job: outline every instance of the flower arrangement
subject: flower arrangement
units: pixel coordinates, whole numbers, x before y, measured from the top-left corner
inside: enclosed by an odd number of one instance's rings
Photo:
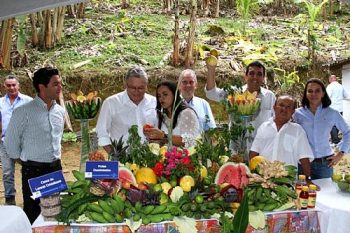
[[[261,101],[260,98],[257,98],[257,92],[255,92],[251,93],[247,90],[242,93],[238,91],[235,92],[235,93],[228,96],[228,101],[232,108],[233,107],[238,114],[245,116],[255,115],[258,111],[259,110]]]
[[[197,165],[192,159],[187,149],[181,149],[174,146],[171,151],[166,151],[164,155],[165,155],[164,161],[160,161],[155,165],[153,169],[155,173],[158,177],[164,177],[169,180],[177,180],[182,177],[186,175],[190,175],[194,177],[199,176],[195,168]]]
[[[71,100],[67,101],[66,102],[66,106],[67,110],[74,118],[78,120],[81,119],[90,119],[94,118],[97,114],[101,106],[102,101],[100,97],[97,97],[97,91],[95,91],[91,92],[86,95],[85,96],[83,92],[79,91],[78,90],[77,94],[73,93],[71,93]]]

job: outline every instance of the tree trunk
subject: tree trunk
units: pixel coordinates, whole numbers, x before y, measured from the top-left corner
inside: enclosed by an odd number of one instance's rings
[[[78,4],[77,17],[80,18],[84,18],[85,14],[85,3],[80,3]]]
[[[62,6],[64,7],[59,7],[58,14],[58,18],[56,34],[57,41],[58,41],[62,38],[64,26],[64,22],[65,14],[66,7]]]
[[[209,14],[209,1],[211,0],[203,0],[203,13],[204,11],[203,15],[205,16],[208,16]]]
[[[219,17],[220,9],[220,0],[216,0],[216,5],[214,17],[217,18]]]
[[[68,5],[67,8],[67,12],[69,17],[72,18],[76,18],[74,7],[74,5]]]
[[[13,24],[15,20],[16,19],[12,18],[7,20],[2,21],[1,33],[0,34],[1,35],[0,42],[0,67],[4,68],[8,70],[11,70],[11,54],[12,42]]]
[[[179,53],[180,47],[179,49],[180,45],[179,35],[180,31],[179,26],[179,0],[175,0],[175,26],[174,31],[173,46],[174,50],[173,53],[173,57],[172,62],[173,66],[177,66],[179,64],[180,56],[180,51]]]
[[[38,46],[39,41],[38,37],[37,26],[36,28],[37,23],[36,16],[33,12],[31,15],[30,13],[30,18],[32,33],[32,46],[34,47]]]
[[[127,0],[122,0],[121,8],[124,9],[128,8],[128,4]]]
[[[46,10],[44,14],[45,16],[45,20],[44,24],[45,26],[44,35],[45,40],[44,44],[44,48],[51,48],[53,47],[52,30],[51,14],[51,10]]]
[[[188,37],[186,50],[185,57],[185,67],[188,68],[192,65],[194,61],[193,56],[193,50],[195,37],[196,21],[197,7],[196,0],[192,0],[191,6],[192,6],[191,12],[190,23],[189,32]]]

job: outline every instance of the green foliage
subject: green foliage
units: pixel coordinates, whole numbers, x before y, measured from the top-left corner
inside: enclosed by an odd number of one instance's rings
[[[25,27],[26,25],[26,17],[24,16],[15,17],[18,24],[18,36],[16,45],[18,53],[22,56],[24,56],[25,49],[27,36],[26,35]]]
[[[141,138],[138,134],[138,129],[137,125],[134,125],[129,128],[129,137],[127,143],[129,146],[126,156],[120,157],[119,160],[122,163],[134,163],[141,166],[152,167],[160,160],[160,155],[156,155],[152,153],[148,145],[148,143],[142,143]]]
[[[76,142],[77,140],[77,134],[74,132],[64,132],[63,135],[62,141],[65,142]]]
[[[274,71],[275,69],[277,75],[276,76],[277,81],[280,87],[282,92],[286,92],[292,87],[296,85],[300,85],[304,86],[304,84],[302,83],[298,74],[298,71],[294,70],[294,71],[289,73],[285,70],[278,68],[274,68]]]

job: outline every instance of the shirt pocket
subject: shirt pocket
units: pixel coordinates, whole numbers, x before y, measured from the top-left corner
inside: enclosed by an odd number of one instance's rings
[[[283,146],[286,151],[291,153],[293,150],[293,146],[294,136],[287,134],[283,137]]]

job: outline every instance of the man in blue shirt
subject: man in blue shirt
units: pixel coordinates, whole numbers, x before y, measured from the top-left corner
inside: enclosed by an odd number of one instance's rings
[[[180,74],[179,81],[179,87],[181,94],[184,99],[186,104],[190,107],[194,109],[196,113],[199,120],[200,126],[200,130],[201,132],[209,130],[211,128],[216,128],[216,124],[209,103],[205,100],[201,98],[194,96],[194,93],[198,86],[196,75],[194,71],[190,69],[186,69]]]
[[[7,92],[5,96],[0,99],[0,105],[2,116],[2,139],[0,147],[0,152],[2,164],[3,172],[3,181],[5,192],[5,204],[10,205],[16,205],[15,198],[16,191],[14,181],[15,165],[15,161],[8,156],[2,142],[3,142],[5,137],[6,131],[8,125],[14,109],[32,100],[32,98],[19,92],[20,86],[19,82],[16,77],[12,75],[5,76],[4,87]]]

